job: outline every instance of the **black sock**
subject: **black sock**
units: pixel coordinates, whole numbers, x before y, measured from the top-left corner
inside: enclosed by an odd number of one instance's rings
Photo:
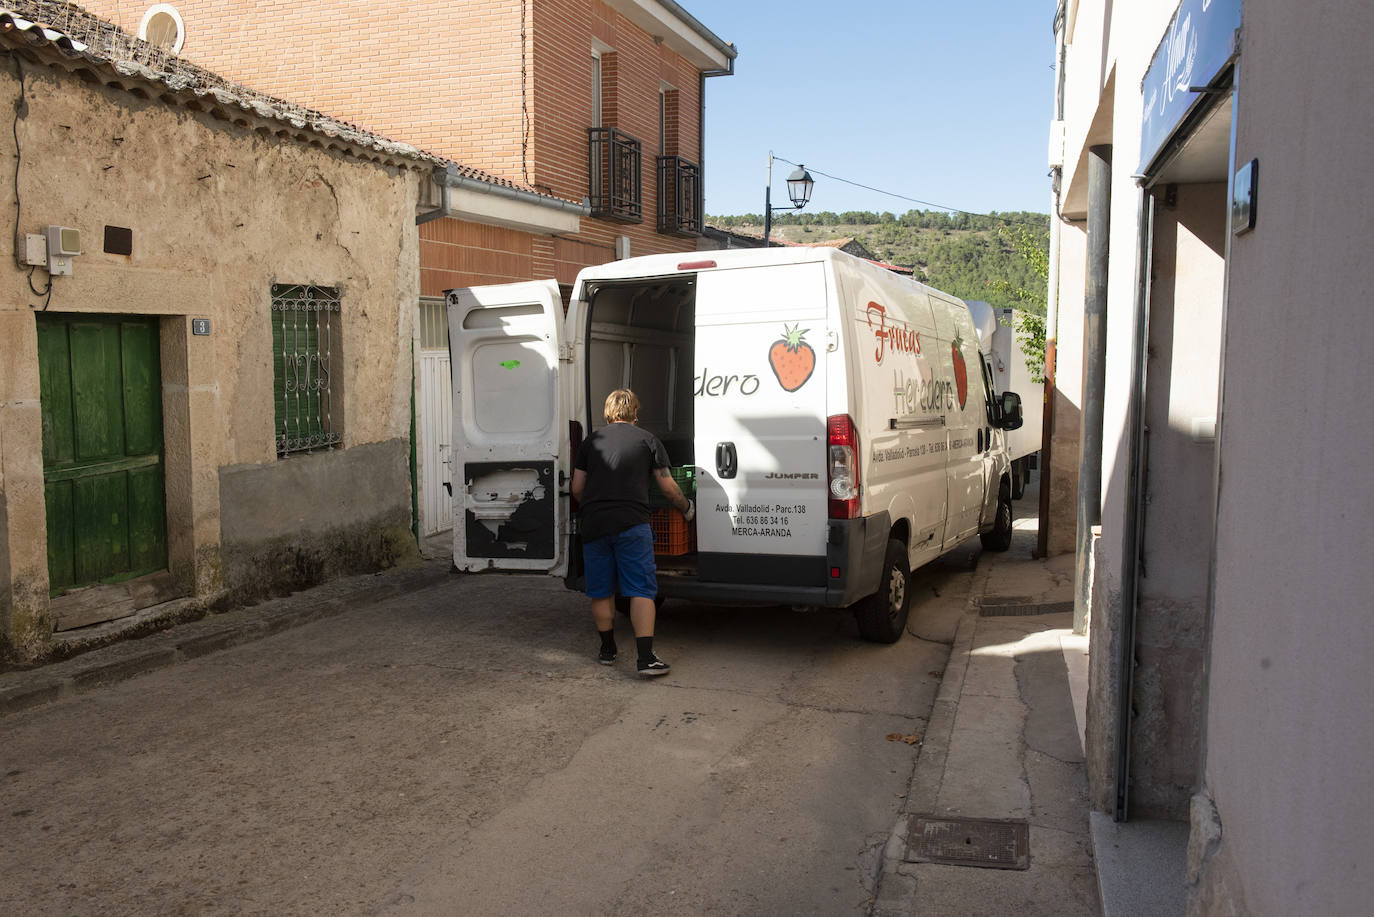
[[[653,641],[653,635],[644,637],[635,637],[639,661],[643,662],[651,660],[654,656],[652,647]]]
[[[601,640],[601,648],[603,652],[615,653],[617,649],[613,629],[609,629],[604,631],[597,630]]]

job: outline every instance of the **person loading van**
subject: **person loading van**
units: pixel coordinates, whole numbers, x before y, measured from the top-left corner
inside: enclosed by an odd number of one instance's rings
[[[685,497],[669,472],[669,461],[665,448],[655,435],[636,426],[639,407],[638,397],[626,388],[609,393],[604,406],[605,426],[593,432],[578,448],[570,490],[580,506],[580,532],[583,549],[586,589],[601,642],[598,662],[612,666],[618,654],[614,636],[614,595],[618,592],[630,599],[630,614],[636,640],[640,676],[667,675],[671,667],[654,654],[652,646],[656,613],[657,580],[648,499],[651,478],[673,506],[691,522],[696,506]]]

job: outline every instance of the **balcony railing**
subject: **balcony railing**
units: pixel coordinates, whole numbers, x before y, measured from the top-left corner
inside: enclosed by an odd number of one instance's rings
[[[589,128],[590,204],[593,217],[633,223],[642,222],[642,189],[640,177],[641,144],[638,139],[612,128]]]
[[[686,236],[698,236],[702,233],[700,167],[677,156],[662,156],[657,158],[658,192],[657,229],[658,233]]]

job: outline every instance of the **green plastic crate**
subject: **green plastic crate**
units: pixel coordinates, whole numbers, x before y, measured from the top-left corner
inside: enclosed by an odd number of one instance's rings
[[[669,467],[669,471],[674,480],[688,499],[695,499],[695,477],[696,465],[686,466]],[[649,490],[649,506],[654,507],[670,507],[669,503],[655,483],[651,483]]]

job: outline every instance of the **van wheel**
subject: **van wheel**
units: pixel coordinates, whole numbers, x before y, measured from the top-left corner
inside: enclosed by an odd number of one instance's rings
[[[980,534],[981,542],[985,550],[1001,552],[1008,550],[1011,544],[1013,529],[1013,512],[1010,482],[1004,481],[999,490],[999,496],[993,529]]]
[[[891,644],[899,640],[905,629],[909,611],[909,589],[910,569],[906,545],[891,538],[887,543],[885,558],[877,592],[861,601],[855,611],[859,633],[865,640]]]
[[[1012,490],[1011,495],[1014,500],[1022,499],[1024,495],[1029,473],[1026,458],[1015,460],[1012,464]]]

